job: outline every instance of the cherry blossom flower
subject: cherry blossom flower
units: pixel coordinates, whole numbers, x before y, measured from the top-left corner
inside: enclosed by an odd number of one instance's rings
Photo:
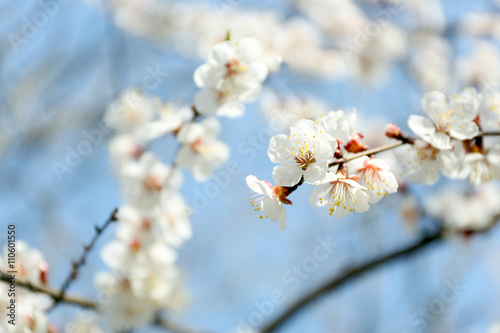
[[[500,201],[500,196],[496,187],[490,184],[479,187],[477,187],[471,192],[465,192],[458,188],[446,188],[431,196],[425,202],[424,209],[430,215],[442,219],[444,226],[447,231],[463,232],[470,231],[480,231],[489,227],[494,221],[494,217],[500,215],[500,208],[498,204]]]
[[[174,103],[166,103],[158,108],[157,111],[159,118],[156,120],[149,123],[144,126],[142,137],[147,137],[148,140],[152,140],[173,132],[175,132],[179,130],[183,124],[193,119],[194,113],[192,107],[184,105],[178,105]]]
[[[469,182],[474,185],[478,185],[482,183],[487,183],[491,181],[495,178],[500,180],[500,154],[495,151],[490,151],[484,154],[477,152],[467,153],[460,163],[458,174],[458,178],[468,178]]]
[[[275,135],[271,140],[268,149],[268,154],[272,162],[282,164],[273,168],[273,178],[278,185],[285,186],[292,186],[298,183],[303,176],[306,183],[314,183],[323,179],[328,169],[328,162],[333,159],[335,149],[337,146],[337,141],[331,135],[324,133],[321,129],[314,121],[305,119],[292,124],[289,137],[283,134]]]
[[[100,292],[110,297],[108,302],[100,304],[100,310],[106,319],[110,327],[116,331],[121,331],[133,329],[142,326],[146,325],[152,321],[156,312],[157,308],[154,303],[139,299],[131,290],[129,281],[125,278],[113,274],[109,272],[98,272],[95,277],[95,285]]]
[[[132,133],[141,129],[141,127],[153,120],[155,116],[156,108],[155,101],[151,98],[145,96],[138,89],[131,89],[124,92],[119,99],[112,103],[106,112],[104,120],[107,126],[120,132],[125,132]]]
[[[366,191],[369,197],[369,203],[373,204],[378,202],[387,194],[395,193],[398,188],[398,183],[389,165],[384,160],[377,158],[370,158],[365,156],[354,160],[348,164],[349,170],[354,170],[354,174],[360,176],[359,183],[360,185],[367,188]]]
[[[160,194],[163,189],[175,189],[179,188],[183,180],[180,171],[164,164],[156,158],[152,152],[147,152],[142,155],[138,161],[131,161],[122,166],[121,172],[121,176],[123,183],[125,196],[128,202],[133,204],[141,208],[150,208],[158,202]]]
[[[343,171],[336,172],[328,172],[323,180],[319,184],[315,184],[320,186],[312,192],[309,201],[312,206],[317,206],[321,207],[327,205],[329,210],[330,215],[339,218],[345,217],[352,212],[356,212],[360,213],[365,212],[369,209],[369,195],[365,192],[367,188],[360,185],[355,179],[357,178],[348,178]]]
[[[173,246],[179,246],[186,240],[192,237],[192,230],[189,218],[191,211],[189,207],[186,204],[184,199],[180,193],[173,191],[166,191],[162,194],[162,198],[159,205],[152,211],[152,223],[156,226],[158,226],[160,232],[168,243]]]
[[[177,154],[175,162],[180,167],[190,167],[192,171],[194,178],[199,181],[206,181],[215,169],[223,165],[229,159],[229,149],[227,145],[221,141],[216,139],[216,135],[219,130],[219,122],[214,118],[208,118],[199,123],[189,123],[183,126],[179,132],[177,138],[182,145]]]
[[[456,95],[449,104],[445,95],[440,92],[436,91],[428,93],[422,98],[422,106],[432,120],[421,116],[411,115],[408,120],[408,125],[414,133],[438,149],[453,149],[451,138],[462,140],[470,139],[474,137],[479,133],[479,129],[474,120],[477,114],[479,105],[479,100],[474,89],[468,89],[460,95]]]
[[[253,102],[260,91],[262,82],[267,78],[268,70],[266,66],[261,60],[263,51],[260,42],[254,38],[243,38],[237,42],[227,41],[217,44],[212,50],[206,63],[199,67],[194,74],[194,82],[200,88],[204,88],[195,96],[195,106],[197,111],[202,114],[211,114],[216,113],[220,116],[237,117],[242,115],[244,110],[243,102]]]
[[[396,154],[406,170],[404,174],[410,181],[418,183],[422,182],[426,185],[431,185],[436,183],[440,177],[439,171],[449,177],[454,176],[457,158],[451,150],[439,150],[423,140],[418,139],[411,145],[407,145],[399,149]]]
[[[291,204],[290,200],[286,198],[286,190],[282,187],[277,185],[273,186],[267,181],[258,180],[255,176],[251,175],[246,177],[246,181],[248,186],[256,195],[250,198],[252,206],[255,211],[263,211],[267,218],[268,218],[273,222],[279,221],[279,229],[284,230],[286,223],[286,212],[283,204]],[[259,218],[263,218],[262,214]]]
[[[125,134],[120,134],[122,135],[117,135],[110,140],[109,147],[109,151],[118,169],[125,163],[129,161],[138,159],[142,155],[143,151],[142,144],[131,135]]]
[[[163,242],[158,241],[152,244],[148,243],[138,237],[130,241],[126,241],[118,239],[113,240],[105,245],[101,252],[101,257],[105,264],[114,271],[127,276],[131,276],[134,274],[141,274],[141,271],[147,271],[149,267],[158,264],[171,264],[177,257],[176,253],[167,245]]]
[[[42,253],[38,250],[30,247],[25,241],[19,240],[15,243],[16,249],[16,253],[15,251],[16,259],[13,264],[15,266],[11,268],[8,262],[9,247],[6,245],[0,261],[0,267],[5,271],[17,271],[17,278],[27,281],[36,285],[43,285],[47,283],[49,268],[48,264],[45,260]]]
[[[355,124],[355,109],[352,114],[348,117],[345,116],[343,110],[337,111],[331,111],[324,116],[320,116],[317,122],[323,132],[333,137],[345,145],[349,140],[356,130],[353,127],[352,120]]]

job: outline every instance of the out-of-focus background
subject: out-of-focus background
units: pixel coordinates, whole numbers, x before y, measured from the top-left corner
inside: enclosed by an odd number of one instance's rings
[[[81,245],[91,239],[95,224],[101,224],[123,200],[110,165],[107,144],[112,135],[101,123],[106,108],[124,89],[135,86],[160,99],[190,103],[198,90],[191,79],[194,71],[203,61],[211,47],[230,30],[234,38],[255,35],[282,54],[284,64],[268,78],[264,95],[293,96],[306,100],[317,99],[330,110],[357,108],[359,128],[372,143],[382,136],[387,121],[405,128],[408,115],[421,112],[420,99],[422,93],[436,88],[450,95],[471,84],[483,90],[500,83],[500,3],[496,1],[403,1],[388,17],[376,15],[395,6],[395,1],[256,1],[244,0],[208,1],[104,1],[94,0],[8,1],[0,2],[0,178],[1,234],[7,230],[7,224],[16,224],[19,236],[42,251],[50,265],[50,286],[59,287],[70,268],[70,261],[81,254]],[[286,231],[254,213],[248,201],[247,175],[270,179],[273,166],[266,153],[269,140],[265,99],[247,106],[244,117],[222,120],[221,139],[231,146],[231,157],[241,168],[227,179],[218,171],[208,183],[198,183],[185,171],[186,181],[182,192],[190,204],[198,208],[192,218],[194,236],[180,249],[179,260],[191,301],[187,309],[169,315],[181,324],[213,332],[230,332],[259,312],[267,323],[289,304],[341,270],[412,242],[428,221],[412,222],[402,216],[406,201],[398,195],[389,196],[365,214],[350,215],[340,220],[331,218],[325,210],[308,206],[309,186],[304,186],[290,197],[294,205],[287,208],[288,217]],[[424,332],[483,332],[500,319],[500,229],[466,239],[459,237],[429,247],[417,254],[383,266],[322,297],[290,320],[279,332],[379,332],[383,333]],[[98,249],[114,236],[111,229],[99,242],[70,292],[91,297],[95,295],[94,273],[104,268]],[[314,248],[326,241],[335,243],[335,251],[303,278],[290,272],[314,254]],[[49,315],[52,322],[63,330],[66,322],[78,314],[75,308],[61,306]],[[167,138],[154,144],[154,150],[164,162],[170,163],[175,150],[174,141]],[[433,187],[409,185],[422,201],[451,182],[443,180]],[[432,310],[450,283],[461,285],[455,297],[441,308]],[[375,30],[367,42],[356,33],[358,16],[373,24]],[[267,310],[261,307],[276,288],[284,292],[285,301]],[[83,141],[91,142],[92,149],[84,155],[77,153]],[[454,181],[459,189],[468,188],[466,182]]]

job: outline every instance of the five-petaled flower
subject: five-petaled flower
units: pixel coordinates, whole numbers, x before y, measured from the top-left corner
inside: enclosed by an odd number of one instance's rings
[[[360,185],[357,181],[357,177],[348,178],[344,171],[342,169],[335,172],[328,172],[324,180],[319,183],[319,187],[313,191],[310,197],[310,204],[313,206],[323,206],[328,205],[330,215],[339,218],[344,217],[352,212],[356,212],[360,213],[365,212],[369,209],[369,195],[365,192],[367,188]]]
[[[366,192],[369,197],[369,203],[373,204],[378,202],[387,194],[395,193],[398,188],[398,183],[395,176],[390,170],[390,166],[384,160],[376,158],[364,156],[349,163],[349,169],[353,170],[355,174],[360,177],[359,184],[367,188]]]
[[[268,150],[268,154],[272,162],[282,164],[273,168],[273,178],[278,185],[285,186],[293,186],[297,184],[303,176],[305,183],[314,183],[322,180],[327,172],[328,166],[328,162],[333,159],[334,152],[337,146],[337,140],[330,135],[323,132],[315,121],[307,120],[300,120],[291,125],[291,132],[289,136],[282,134],[276,135],[271,139]]]
[[[261,44],[256,38],[243,38],[237,42],[227,41],[217,44],[212,50],[206,63],[200,66],[194,73],[194,81],[197,86],[202,89],[195,97],[195,106],[197,111],[202,114],[216,114],[220,116],[235,117],[241,116],[244,111],[243,103],[254,102],[261,89],[261,85],[268,73],[268,68],[261,60],[263,53]]]
[[[453,149],[452,138],[460,140],[464,140],[473,138],[479,133],[479,129],[474,120],[478,113],[479,99],[476,95],[475,89],[466,89],[461,95],[455,95],[449,104],[446,97],[442,92],[434,91],[426,94],[422,99],[422,106],[431,119],[416,115],[411,115],[408,120],[408,125],[414,133],[437,149],[448,150]]]

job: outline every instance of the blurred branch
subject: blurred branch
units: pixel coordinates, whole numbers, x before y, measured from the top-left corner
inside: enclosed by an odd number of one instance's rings
[[[15,277],[15,285],[29,290],[33,292],[46,294],[56,302],[78,305],[82,307],[88,308],[96,310],[99,306],[95,303],[75,296],[64,295],[61,299],[60,292],[45,286],[37,285],[31,283],[27,281],[21,280]],[[190,329],[171,322],[165,319],[157,317],[154,324],[174,333],[203,333],[203,332]],[[11,284],[11,275],[1,270],[0,271],[0,280],[9,284]]]
[[[90,301],[80,298],[73,296],[66,295],[62,298],[60,298],[60,292],[50,288],[43,286],[33,284],[27,281],[21,280],[16,277],[15,280],[15,285],[29,290],[33,292],[43,293],[51,297],[55,301],[78,305],[84,307],[95,309],[96,308],[96,304]],[[0,270],[0,281],[7,282],[5,283],[11,284],[11,275],[5,272]]]
[[[77,279],[79,270],[86,262],[86,258],[89,253],[93,248],[99,237],[108,226],[112,223],[117,220],[116,215],[119,209],[115,209],[110,216],[106,222],[101,227],[95,226],[96,233],[91,241],[88,245],[84,246],[84,250],[79,260],[72,262],[72,268],[61,288],[60,292],[59,292],[57,297],[54,298],[54,307],[60,302],[64,300],[66,291],[70,286],[73,281]]]
[[[157,315],[154,324],[156,325],[155,326],[163,328],[170,332],[177,333],[209,333],[206,331],[200,331],[185,327],[179,325],[169,321],[163,318],[162,319],[160,315]]]
[[[438,231],[425,236],[415,244],[406,247],[402,249],[380,257],[373,260],[367,263],[351,269],[339,276],[336,276],[326,283],[305,296],[299,300],[278,317],[261,330],[262,333],[274,332],[297,313],[311,303],[328,292],[334,290],[347,282],[359,277],[364,274],[386,263],[398,258],[415,253],[419,250],[443,237],[442,229],[439,229]]]
[[[414,254],[422,250],[428,245],[444,239],[447,234],[441,226],[438,230],[428,234],[415,243],[404,248],[379,257],[357,267],[351,268],[339,276],[336,276],[300,299],[296,303],[292,305],[283,313],[262,329],[260,332],[265,333],[274,332],[305,307],[327,293],[333,291],[347,282],[357,278],[368,272],[373,270],[393,260],[401,258],[405,256]],[[486,232],[492,228],[500,218],[500,216],[494,216],[491,224],[483,229],[472,231],[464,230],[463,234],[468,236],[474,233],[482,233]]]

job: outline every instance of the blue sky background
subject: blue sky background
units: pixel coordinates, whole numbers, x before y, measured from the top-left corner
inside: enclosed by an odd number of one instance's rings
[[[111,171],[107,149],[108,134],[60,182],[52,166],[55,161],[63,163],[69,152],[86,138],[84,132],[97,129],[107,104],[124,88],[140,83],[148,66],[158,66],[169,73],[168,78],[150,92],[167,100],[191,101],[197,90],[191,75],[202,60],[183,58],[172,51],[129,36],[116,28],[107,16],[78,0],[70,0],[16,52],[6,36],[21,29],[24,19],[39,10],[37,2],[0,1],[0,121],[2,141],[0,161],[0,234],[11,224],[17,225],[18,236],[43,251],[51,267],[50,284],[59,288],[70,267],[70,261],[81,255],[81,245],[92,238],[94,224],[102,224],[121,201],[118,184]],[[261,141],[254,158],[238,149],[267,126],[257,104],[251,104],[243,117],[233,120],[223,119],[221,138],[232,147],[232,159],[240,166],[239,170],[202,211],[192,217],[194,237],[181,248],[179,263],[184,272],[191,302],[185,311],[169,315],[174,321],[213,332],[229,332],[245,321],[278,289],[283,291],[285,300],[264,317],[267,323],[290,303],[348,265],[356,264],[409,243],[419,235],[408,231],[397,212],[400,202],[397,196],[388,197],[365,214],[349,216],[341,220],[332,219],[326,211],[308,206],[309,187],[305,185],[292,195],[293,206],[289,207],[286,231],[280,232],[277,224],[258,218],[249,205],[245,177],[250,174],[271,180],[272,165],[267,156],[267,142]],[[280,332],[378,332],[382,333],[425,332],[484,332],[489,325],[500,320],[500,231],[498,227],[488,234],[475,236],[467,242],[456,239],[433,245],[413,256],[392,262],[349,283],[320,299],[293,318]],[[337,82],[300,76],[286,70],[270,78],[269,84],[296,93],[319,97],[334,109],[357,107],[360,118],[390,121],[404,127],[409,114],[420,112],[420,89],[406,74],[404,65],[396,65],[385,85],[368,86],[349,81]],[[319,239],[331,238],[338,248],[294,289],[284,277],[294,265],[300,265],[313,254]],[[446,282],[458,280],[465,290],[431,323],[415,324],[415,313],[431,304],[447,287]],[[113,229],[101,238],[70,292],[94,297],[93,274],[104,267],[98,251],[113,235]],[[443,1],[446,14],[452,22],[469,10],[493,10],[488,1]],[[196,183],[187,172],[183,193],[189,202],[211,185]],[[60,306],[50,317],[60,327],[78,313],[72,306]],[[287,1],[244,1],[240,6],[291,10]],[[173,140],[167,139],[155,144],[154,149],[165,163],[170,161],[174,151]],[[411,187],[424,198],[449,182],[442,182],[431,188]],[[454,47],[467,53],[469,40],[456,40]]]

